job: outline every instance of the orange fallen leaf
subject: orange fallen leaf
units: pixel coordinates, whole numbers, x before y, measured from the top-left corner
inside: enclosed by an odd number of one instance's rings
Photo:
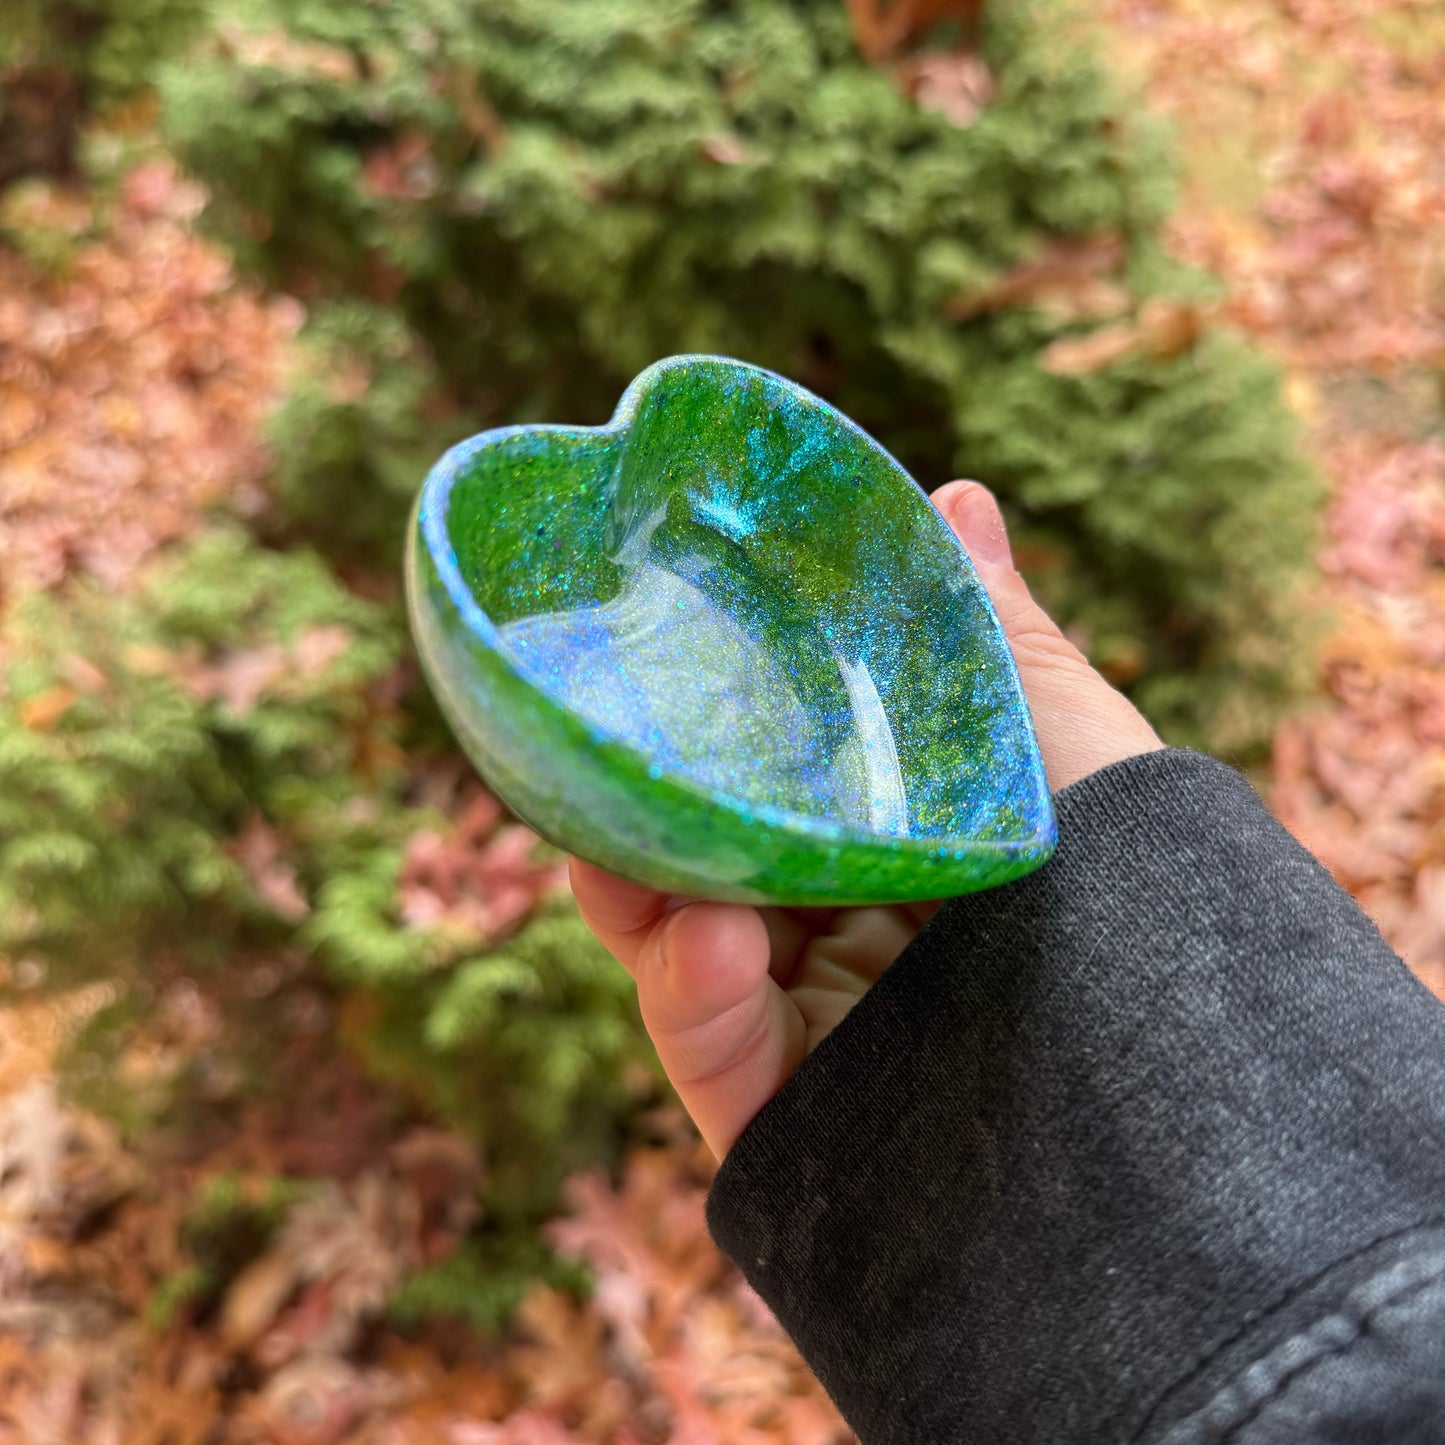
[[[706,159],[721,165],[735,165],[743,163],[749,158],[750,152],[744,143],[735,135],[725,134],[704,140],[699,148]]]
[[[993,97],[995,88],[992,74],[981,57],[966,51],[952,51],[943,53],[926,53],[901,63],[896,71],[905,91],[924,109],[939,113],[960,128],[970,126]]]
[[[272,1325],[300,1283],[301,1273],[299,1261],[291,1254],[281,1251],[271,1251],[262,1255],[242,1270],[228,1287],[221,1307],[219,1329],[222,1342],[229,1350],[246,1350],[256,1343]]]
[[[289,922],[298,922],[309,914],[310,906],[299,885],[295,869],[286,854],[286,847],[280,834],[255,810],[247,815],[241,831],[229,844],[228,851],[242,866],[258,898],[278,917]]]
[[[1083,335],[1059,338],[1042,351],[1039,362],[1041,369],[1054,375],[1077,376],[1104,369],[1136,355],[1163,360],[1175,358],[1194,346],[1202,334],[1205,319],[1201,308],[1193,304],[1154,298],[1142,305],[1136,318]]]
[[[970,27],[976,23],[983,0],[846,0],[856,43],[864,58],[876,63],[893,57],[919,40],[943,21],[956,20]]]
[[[78,700],[79,694],[74,688],[63,684],[58,684],[28,699],[18,707],[19,719],[28,730],[39,732],[50,732]]]
[[[942,312],[947,320],[964,321],[976,315],[1032,304],[1067,317],[1117,313],[1128,305],[1128,295],[1116,278],[1126,257],[1122,238],[1110,231],[1081,239],[1070,239],[1051,242],[1034,258],[1015,266],[986,287],[958,295],[945,304]]]

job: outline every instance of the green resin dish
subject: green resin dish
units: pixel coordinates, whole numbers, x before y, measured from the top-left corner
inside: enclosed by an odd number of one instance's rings
[[[866,904],[942,897],[1001,884],[1042,864],[1056,844],[1055,818],[1028,707],[1000,623],[966,553],[918,486],[883,448],[845,416],[786,378],[724,357],[680,356],[656,363],[631,383],[607,427],[524,426],[488,431],[449,450],[424,481],[410,530],[407,573],[411,624],[429,682],[464,749],[496,794],[546,839],[617,874],[669,891],[717,899],[801,905]]]

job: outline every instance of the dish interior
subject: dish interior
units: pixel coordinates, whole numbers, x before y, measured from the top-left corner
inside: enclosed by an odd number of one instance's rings
[[[613,425],[602,430],[531,428],[495,434],[458,465],[447,503],[447,525],[462,580],[497,631],[493,644],[517,672],[600,734],[643,753],[655,778],[670,774],[742,811],[834,832],[952,841],[1017,840],[1037,835],[1048,806],[1029,721],[1003,636],[972,566],[924,495],[890,457],[850,421],[771,374],[695,364],[630,391]]]

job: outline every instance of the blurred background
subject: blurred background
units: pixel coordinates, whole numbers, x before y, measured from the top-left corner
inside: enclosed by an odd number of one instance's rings
[[[558,859],[499,809],[459,758],[418,679],[399,600],[400,535],[411,494],[445,445],[486,426],[531,419],[603,422],[632,375],[663,354],[716,350],[777,368],[836,402],[881,438],[927,486],[971,475],[1001,496],[1029,580],[1078,641],[1172,739],[1239,763],[1433,988],[1445,986],[1445,5],[1431,0],[4,0],[0,37],[0,1444],[537,1445],[843,1441],[847,1434],[762,1307],[710,1247],[701,1216],[710,1165],[651,1063],[626,980],[579,925]]]

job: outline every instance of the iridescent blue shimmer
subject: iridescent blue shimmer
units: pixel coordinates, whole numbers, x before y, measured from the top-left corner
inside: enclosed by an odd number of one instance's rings
[[[524,427],[483,433],[446,453],[423,485],[412,528],[407,571],[413,628],[431,685],[464,747],[496,793],[537,830],[568,850],[646,884],[705,897],[793,904],[852,904],[938,897],[1002,883],[1039,865],[1055,846],[1055,820],[1027,706],[999,622],[968,558],[924,494],[890,455],[846,417],[783,377],[729,359],[695,356],[661,361],[635,379],[607,428]]]

